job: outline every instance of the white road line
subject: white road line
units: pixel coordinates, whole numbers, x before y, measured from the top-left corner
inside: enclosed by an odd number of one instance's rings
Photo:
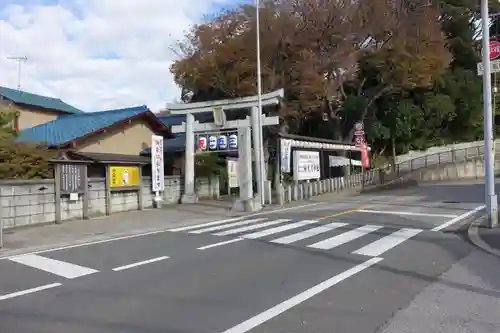
[[[272,240],[270,242],[281,244],[290,244],[294,242],[312,237],[347,225],[347,223],[342,223],[334,222],[329,224],[320,226],[300,232],[279,238]]]
[[[435,231],[439,231],[452,225],[459,222],[464,219],[485,208],[486,207],[485,205],[481,205],[472,210],[467,212],[452,219],[430,230]]]
[[[237,242],[243,240],[243,238],[235,238],[237,239],[227,240],[229,241],[224,241],[208,245],[197,248],[197,250],[204,250],[209,249],[211,248],[220,246]]]
[[[26,255],[22,255],[10,258],[9,260],[31,267],[60,276],[71,279],[91,274],[98,272],[98,270],[93,269],[86,267],[73,264],[66,262],[53,259],[33,254]]]
[[[430,213],[410,212],[390,211],[386,211],[370,210],[363,209],[355,211],[358,212],[367,213],[378,214],[399,215],[415,216],[419,216],[438,217],[443,217],[452,218],[457,216],[458,215],[446,214],[436,214]]]
[[[328,250],[346,243],[353,240],[361,237],[382,228],[382,226],[372,225],[366,225],[353,230],[351,230],[333,237],[313,244],[308,246],[309,247],[319,249]]]
[[[257,224],[249,225],[251,226],[242,227],[225,231],[217,233],[213,235],[219,236],[234,235],[232,234],[240,233],[270,226],[286,222],[291,221],[290,219],[278,219],[271,221]]]
[[[224,223],[238,221],[247,218],[269,214],[278,213],[285,211],[299,209],[318,205],[326,203],[324,202],[317,202],[314,203],[297,206],[279,209],[268,211],[261,212],[247,215],[228,219],[216,221],[194,225],[182,227],[166,230],[172,232],[184,231],[196,229],[201,227],[205,227],[222,224]]]
[[[288,310],[302,303],[328,289],[362,271],[378,263],[384,259],[381,258],[372,258],[356,266],[328,279],[297,295],[245,321],[240,324],[225,331],[222,333],[245,333],[262,324],[278,316]]]
[[[353,252],[355,254],[377,257],[396,246],[424,231],[421,229],[404,228],[390,234],[359,249]]]
[[[243,217],[239,217],[222,220],[214,221],[211,222],[198,224],[187,226],[172,229],[168,229],[167,231],[172,232],[187,231],[196,229],[206,227],[223,224],[230,222],[239,221],[246,217],[244,215]]]
[[[51,284],[44,285],[37,287],[20,291],[4,295],[0,295],[0,301],[1,301],[29,294],[41,291],[60,286],[63,284],[59,283],[53,283]]]
[[[153,258],[148,260],[137,262],[130,264],[122,266],[117,267],[112,269],[114,271],[120,271],[148,264],[164,260],[170,258],[167,256],[160,256],[162,257]]]
[[[243,238],[251,239],[255,239],[263,237],[281,232],[308,225],[309,224],[316,223],[319,221],[315,220],[303,220],[298,222],[272,228],[261,231],[256,232],[249,234],[243,236]]]
[[[197,234],[215,231],[226,229],[233,227],[241,226],[249,224],[256,222],[260,222],[261,221],[266,220],[266,218],[258,218],[256,219],[252,219],[226,224],[210,227],[197,230],[188,232],[190,233]]]

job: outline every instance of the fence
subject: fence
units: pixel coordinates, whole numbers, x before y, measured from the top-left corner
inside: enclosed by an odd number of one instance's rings
[[[300,183],[281,187],[281,192],[277,196],[277,203],[281,205],[285,203],[309,198],[313,196],[325,193],[343,193],[349,191],[356,193],[365,192],[399,186],[404,184],[428,181],[475,178],[484,177],[484,146],[477,146],[443,151],[433,154],[422,156],[396,164],[394,168],[390,166],[378,169],[368,170],[363,173],[305,183]]]
[[[0,182],[0,209],[4,229],[8,228],[56,222],[56,203],[55,182],[52,178],[48,180],[9,180]],[[152,207],[154,194],[151,190],[151,177],[142,177],[142,190],[111,192],[111,197],[108,202],[111,207],[107,207],[105,183],[105,178],[90,178],[88,195],[89,217],[104,215],[108,212],[120,212]],[[83,219],[83,200],[81,196],[76,200],[70,201],[68,197],[62,196],[60,204],[61,220]],[[179,176],[167,176],[165,180],[165,190],[163,194],[164,203],[173,204],[178,202],[182,194],[182,184]],[[197,192],[200,198],[213,198],[219,196],[219,184],[218,179],[211,180],[200,178],[196,180]]]

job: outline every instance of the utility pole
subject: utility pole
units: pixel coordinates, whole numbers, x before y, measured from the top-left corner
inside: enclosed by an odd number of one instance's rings
[[[482,37],[482,61],[484,70],[483,77],[483,97],[484,119],[484,142],[485,146],[484,150],[485,160],[485,187],[486,191],[485,200],[486,210],[490,227],[496,227],[498,223],[498,209],[497,196],[495,192],[494,159],[493,128],[492,101],[491,72],[490,65],[490,50],[489,45],[490,41],[489,26],[488,0],[481,0]]]
[[[262,206],[265,204],[265,172],[263,148],[262,119],[262,94],[261,71],[260,42],[260,0],[256,0],[256,41],[257,63],[257,86],[258,108],[258,117],[257,124],[258,128],[253,128],[254,134],[257,138],[254,142],[257,158],[256,157],[257,181],[257,185],[258,193],[260,196]]]
[[[8,57],[7,59],[16,61],[17,63],[18,76],[17,89],[20,90],[21,86],[21,64],[22,62],[26,62],[29,59],[25,56],[23,57]]]

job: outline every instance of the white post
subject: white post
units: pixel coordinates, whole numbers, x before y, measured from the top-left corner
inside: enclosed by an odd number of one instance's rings
[[[195,192],[194,179],[195,181],[194,168],[195,159],[194,144],[194,115],[190,113],[186,113],[186,118],[185,128],[186,136],[186,140],[185,163],[185,168],[184,172],[185,176],[184,193],[181,199],[181,203],[195,203],[199,200]]]
[[[490,62],[489,39],[489,23],[488,0],[481,0],[482,37],[482,60],[484,72],[483,73],[483,99],[484,117],[485,169],[485,184],[486,192],[485,203],[490,227],[496,227],[498,223],[498,211],[497,197],[495,193],[494,164],[493,126],[492,116],[492,98]]]

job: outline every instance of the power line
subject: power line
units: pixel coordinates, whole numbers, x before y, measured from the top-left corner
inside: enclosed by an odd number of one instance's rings
[[[17,63],[18,74],[18,78],[17,89],[20,90],[21,84],[21,64],[22,62],[26,62],[29,59],[25,56],[21,57],[8,57],[7,59],[16,61]]]

